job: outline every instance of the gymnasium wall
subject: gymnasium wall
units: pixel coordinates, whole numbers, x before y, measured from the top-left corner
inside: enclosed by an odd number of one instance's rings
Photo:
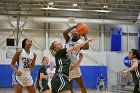
[[[127,69],[127,67],[125,67],[123,63],[123,59],[127,56],[128,56],[128,52],[119,52],[121,53],[113,52],[107,52],[107,56],[106,54],[107,58],[106,56],[107,62],[107,66],[108,70],[107,68],[108,74],[107,73],[108,77],[108,86],[110,87],[108,87],[110,90],[111,86],[116,85],[117,85],[117,76],[118,72],[124,69]]]
[[[106,79],[106,81],[109,86],[118,84],[117,83],[117,75],[116,73],[122,69],[126,68],[124,67],[122,61],[123,63],[123,58],[128,54],[126,53],[122,53],[108,52],[104,52],[86,51],[82,51],[84,55],[84,58],[82,62],[80,67],[82,72],[84,83],[87,88],[96,88],[97,81],[97,77],[101,74],[99,73],[103,73]],[[12,72],[13,72],[10,67],[11,58],[6,58],[6,51],[2,50],[0,50],[1,52],[0,56],[1,56],[0,70],[0,74],[2,75],[0,78],[0,88],[9,87],[7,88],[12,87],[11,83],[12,79]],[[47,56],[51,59],[50,60],[54,61],[54,59],[48,52],[48,50],[41,51],[39,50],[33,50],[37,55],[36,65],[34,71],[32,73],[34,79],[35,79],[37,72],[38,69],[41,61],[42,56]],[[77,87],[77,86],[74,81],[74,85],[76,89]]]
[[[123,65],[122,61],[124,57],[128,54],[127,51],[128,51],[132,48],[137,48],[137,32],[138,26],[130,25],[104,25],[104,40],[104,51],[101,51],[101,44],[102,46],[101,37],[101,32],[100,25],[98,24],[88,24],[90,29],[89,32],[88,37],[90,37],[94,39],[90,44],[90,49],[87,51],[82,51],[84,54],[84,58],[82,63],[81,64],[81,68],[85,85],[88,88],[95,88],[96,86],[97,78],[101,72],[104,73],[105,77],[106,77],[106,81],[108,81],[108,87],[112,86],[113,85],[117,85],[117,75],[116,73],[120,70],[125,68]],[[62,33],[68,26],[69,28],[69,24],[60,23],[58,24],[52,23],[48,24],[50,25],[50,30],[44,30],[42,24],[34,23],[36,22],[30,22],[28,19],[27,25],[26,23],[25,27],[20,34],[21,35],[19,39],[19,45],[21,48],[21,42],[25,37],[29,37],[33,40],[33,45],[32,49],[37,55],[36,66],[33,72],[33,78],[35,78],[41,59],[44,55],[49,57],[50,59],[54,61],[54,59],[49,53],[48,49],[52,41],[57,40],[63,43],[64,45],[64,40],[62,37]],[[0,29],[1,27],[0,34],[0,59],[1,57],[0,66],[0,77],[0,87],[12,87],[11,84],[11,79],[12,71],[10,67],[11,59],[12,58],[6,58],[6,55],[8,48],[6,45],[6,39],[9,38],[15,38],[16,34],[15,30],[12,31],[9,24],[5,25],[0,23]],[[110,52],[110,29],[115,26],[119,27],[118,26],[123,28],[122,44],[123,52],[118,53],[116,52]],[[46,23],[46,28],[48,28],[48,26]],[[74,82],[74,86],[77,87],[75,83]],[[9,26],[9,29],[7,29],[7,26]]]
[[[62,33],[65,29],[69,27],[69,24],[65,23],[50,23],[48,28],[48,24],[46,24],[46,30],[44,29],[41,28],[43,28],[42,25],[44,24],[36,23],[31,21],[27,22],[27,23],[22,31],[20,31],[19,38],[19,46],[21,46],[21,41],[26,37],[30,37],[33,41],[33,48],[38,49],[42,49],[40,50],[46,49],[50,46],[51,42],[55,40],[59,40],[64,43],[64,39],[62,37]],[[132,48],[137,48],[137,40],[138,42],[137,36],[137,32],[139,28],[139,26],[131,25],[105,25],[103,26],[103,30],[104,38],[103,36],[104,47],[104,51],[110,51],[110,32],[112,27],[121,27],[123,32],[122,39],[122,49],[123,51],[127,51]],[[102,48],[100,47],[102,46],[101,27],[99,24],[88,24],[89,28],[88,38],[89,37],[94,38],[93,42],[90,43],[90,49],[97,51],[101,51]],[[16,30],[12,30],[12,29],[10,26],[6,28],[0,22],[0,47],[6,47],[6,39],[9,38],[16,38],[17,34],[16,35]],[[8,26],[8,25],[9,24],[5,25]],[[49,27],[49,30],[47,30],[48,29]]]

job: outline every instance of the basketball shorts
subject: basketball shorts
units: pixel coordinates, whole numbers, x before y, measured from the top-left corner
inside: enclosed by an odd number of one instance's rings
[[[47,81],[43,81],[40,79],[38,84],[37,87],[40,93],[41,93],[45,91],[50,89],[50,88],[47,83]]]
[[[50,89],[51,88],[47,85],[40,85],[42,86],[37,86],[38,89],[40,93],[44,92],[45,91]]]
[[[18,76],[14,73],[12,76],[12,85],[17,84],[19,84],[23,86],[24,87],[28,86],[32,86],[33,84],[33,80],[31,76],[28,76],[24,77]]]
[[[52,93],[58,93],[64,91],[70,90],[70,88],[68,82],[68,78],[62,74],[58,74],[54,75],[54,77],[52,79],[51,83],[52,89]]]

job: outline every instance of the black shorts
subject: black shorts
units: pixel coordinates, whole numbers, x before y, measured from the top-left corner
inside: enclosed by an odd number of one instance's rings
[[[52,93],[58,93],[63,91],[70,90],[70,88],[68,82],[69,82],[68,77],[61,74],[57,74],[59,75],[54,75],[51,82],[52,89]]]
[[[50,89],[51,88],[47,85],[40,85],[42,86],[37,86],[38,89],[40,93]]]

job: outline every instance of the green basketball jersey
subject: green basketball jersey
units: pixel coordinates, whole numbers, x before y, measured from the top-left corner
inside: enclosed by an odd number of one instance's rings
[[[47,75],[46,68],[45,66],[41,65],[38,72],[37,81],[37,85],[41,86],[42,85],[47,85],[48,79],[47,79],[43,78],[45,79],[40,79],[40,73],[44,73],[44,75]]]
[[[63,48],[65,49],[62,49],[56,53],[55,57],[56,67],[56,73],[55,71],[56,75],[58,73],[62,73],[68,76],[69,76],[69,72],[70,64],[71,61],[67,54],[66,49],[67,51],[67,48]]]

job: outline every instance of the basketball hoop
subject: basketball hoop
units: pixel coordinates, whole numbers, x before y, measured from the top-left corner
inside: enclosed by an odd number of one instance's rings
[[[75,21],[76,18],[74,17],[70,17],[69,16],[68,21],[69,26],[72,26],[76,24]]]
[[[6,58],[12,58],[18,49],[23,49],[21,47],[17,46],[8,46],[6,50]]]

